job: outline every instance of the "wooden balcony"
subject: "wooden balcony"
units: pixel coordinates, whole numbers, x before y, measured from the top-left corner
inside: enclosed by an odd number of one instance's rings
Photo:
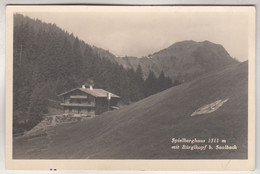
[[[89,97],[80,95],[76,95],[74,96],[70,96],[71,99],[87,99]]]
[[[75,107],[73,106],[78,107],[95,107],[95,104],[93,103],[62,103],[59,105],[64,106],[70,106]]]

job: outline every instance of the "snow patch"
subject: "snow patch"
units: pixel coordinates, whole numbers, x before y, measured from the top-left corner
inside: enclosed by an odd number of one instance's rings
[[[214,112],[220,108],[223,104],[229,100],[229,98],[228,98],[224,100],[218,100],[214,102],[201,107],[191,114],[191,116],[202,115],[202,114],[206,114]]]

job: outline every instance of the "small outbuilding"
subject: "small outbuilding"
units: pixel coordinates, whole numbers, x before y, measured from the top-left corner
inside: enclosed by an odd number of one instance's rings
[[[120,97],[105,90],[101,89],[94,89],[92,85],[90,85],[87,87],[84,85],[82,85],[82,88],[76,88],[58,95],[59,96],[63,97],[63,102],[62,100],[61,106],[63,106],[64,110],[64,114],[67,115],[76,117],[87,116],[91,116],[98,115],[111,109],[118,108],[118,103],[120,99]]]

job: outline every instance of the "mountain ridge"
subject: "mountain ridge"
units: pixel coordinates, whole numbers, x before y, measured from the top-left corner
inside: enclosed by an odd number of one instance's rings
[[[154,72],[157,77],[162,70],[163,70],[165,74],[173,80],[184,81],[188,81],[197,76],[215,69],[220,69],[226,66],[226,65],[238,63],[238,61],[232,58],[222,45],[213,43],[209,41],[198,42],[191,40],[186,40],[184,41],[176,42],[168,47],[152,54],[146,57],[138,58],[132,57],[128,57],[120,58],[119,64],[121,64],[126,68],[131,68],[136,69],[140,64],[144,72],[144,78],[148,78],[147,77],[150,71]]]

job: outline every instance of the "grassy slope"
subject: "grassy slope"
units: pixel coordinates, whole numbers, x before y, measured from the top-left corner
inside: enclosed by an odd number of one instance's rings
[[[116,111],[107,112],[90,120],[76,123],[59,125],[48,131],[46,135],[28,140],[28,138],[22,138],[14,140],[14,158],[98,158],[102,159],[106,158],[115,159],[155,159],[159,158],[163,159],[208,158],[247,158],[247,102],[248,90],[247,83],[248,81],[247,70],[248,62],[233,65],[222,71],[205,75],[193,81],[167,90],[152,96]],[[237,151],[208,151],[204,152],[196,151],[180,151],[171,149],[171,139],[174,138],[225,138],[230,145],[235,144],[239,147]],[[209,114],[190,117],[191,113],[200,107],[220,99],[225,99],[229,98],[231,99],[215,112]]]

